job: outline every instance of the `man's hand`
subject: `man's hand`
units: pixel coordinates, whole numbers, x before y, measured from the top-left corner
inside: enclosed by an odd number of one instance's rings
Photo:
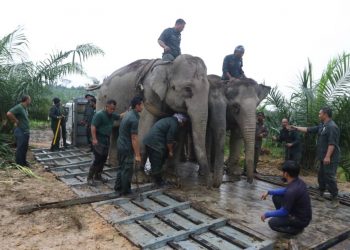
[[[135,160],[137,165],[138,163],[140,166],[141,160],[141,156],[139,155],[135,155]]]
[[[288,125],[287,124],[286,129],[290,131],[297,130],[297,126],[292,125]]]
[[[330,157],[328,157],[326,156],[323,160],[323,164],[325,165],[329,165],[330,163]]]
[[[172,151],[170,151],[169,154],[168,158],[169,156],[169,158],[173,158],[174,155]]]
[[[92,143],[93,145],[97,145],[98,143],[97,139],[95,138],[93,138]]]
[[[264,222],[265,222],[266,219],[265,214],[262,214],[261,217],[261,221]]]
[[[262,200],[266,200],[266,199],[268,196],[268,192],[266,192],[262,194],[261,199]]]
[[[287,143],[286,146],[287,147],[289,148],[293,146],[293,144],[291,143]]]

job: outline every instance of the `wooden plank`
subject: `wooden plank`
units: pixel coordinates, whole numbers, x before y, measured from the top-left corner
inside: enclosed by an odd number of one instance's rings
[[[118,197],[120,197],[120,195],[115,192],[111,192],[107,193],[104,193],[96,195],[86,197],[76,198],[60,201],[51,202],[28,205],[18,208],[17,213],[20,214],[25,214],[32,213],[32,212],[44,209],[57,208],[63,208],[72,206],[77,205],[86,204],[107,200],[114,199]],[[135,193],[126,197],[130,198],[134,198],[138,196],[140,194],[136,193]],[[152,187],[151,185],[147,188],[149,189]],[[133,191],[135,192],[135,188]]]
[[[226,234],[226,233],[219,231],[218,231],[214,229],[209,229],[209,231],[218,236],[234,245],[239,247],[243,249],[247,248],[250,246],[244,242],[243,242],[238,239]]]
[[[193,234],[188,237],[193,240],[197,243],[206,248],[210,250],[222,250],[216,246],[212,244],[206,240],[202,238],[199,235]]]
[[[206,232],[207,232],[210,227],[219,227],[225,225],[227,221],[227,219],[221,218],[219,218],[206,223],[201,224],[194,227],[188,230],[184,231],[179,231],[170,236],[162,236],[152,240],[145,244],[141,244],[142,249],[143,248],[150,249],[154,249],[159,248],[166,245],[168,242],[185,240],[185,239],[189,238],[190,235],[195,234],[200,234]]]
[[[179,203],[179,204],[166,207],[159,209],[160,210],[149,211],[142,213],[135,214],[127,217],[122,218],[119,220],[112,221],[112,224],[127,224],[132,223],[136,220],[145,220],[150,218],[155,217],[156,214],[166,214],[174,212],[175,209],[185,209],[189,208],[191,203],[189,202],[182,202],[184,203]]]
[[[322,242],[318,243],[317,244],[310,247],[310,249],[315,250],[324,250],[328,249],[345,240],[350,238],[350,228],[349,230],[343,231],[343,232],[339,234],[334,237],[328,239]]]

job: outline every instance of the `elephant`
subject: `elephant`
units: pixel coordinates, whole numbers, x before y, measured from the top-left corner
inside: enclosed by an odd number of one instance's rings
[[[155,60],[141,59],[115,71],[100,85],[97,97],[97,110],[103,108],[105,103],[109,99],[115,99],[117,102],[117,112],[123,112],[129,108],[129,103],[133,96],[140,94],[140,88],[144,99],[144,108],[140,115],[138,134],[143,159],[145,162],[145,149],[142,140],[151,127],[162,115],[166,115],[172,112],[179,112],[188,114],[191,120],[193,141],[195,145],[195,153],[199,164],[206,174],[206,182],[209,187],[211,184],[211,178],[207,160],[205,144],[208,114],[208,106],[209,84],[207,77],[207,70],[204,61],[198,57],[183,54],[179,56],[172,62],[166,62],[159,60]],[[111,135],[110,157],[112,160],[111,164],[116,164],[116,130]]]
[[[254,175],[253,168],[256,121],[256,109],[259,104],[268,94],[271,88],[262,84],[258,84],[252,79],[248,78],[244,78],[227,81],[222,81],[220,77],[216,75],[208,75],[208,79],[210,83],[209,100],[208,106],[209,112],[207,134],[207,147],[208,161],[210,168],[213,172],[213,186],[218,187],[221,185],[223,176],[225,137],[226,139],[226,131],[230,130],[230,158],[227,171],[228,175],[240,175],[241,171],[238,164],[241,142],[241,137],[243,136],[245,147],[245,157],[247,168],[247,182],[252,183]]]

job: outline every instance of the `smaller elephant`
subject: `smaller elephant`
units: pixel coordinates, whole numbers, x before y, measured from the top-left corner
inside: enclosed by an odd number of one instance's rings
[[[242,135],[245,143],[245,155],[247,167],[247,182],[252,183],[254,175],[253,170],[254,147],[255,141],[256,117],[256,108],[259,104],[268,94],[271,88],[261,84],[257,84],[253,79],[245,78],[228,81],[222,81],[220,77],[216,75],[209,75],[208,79],[210,83],[209,100],[209,112],[207,134],[207,152],[209,164],[213,172],[213,187],[219,187],[222,183],[224,160],[224,150],[226,135],[226,131],[230,129],[230,158],[240,153],[240,143],[233,141],[237,138],[237,134]],[[228,173],[232,174],[234,173],[238,174],[234,166],[229,166]]]

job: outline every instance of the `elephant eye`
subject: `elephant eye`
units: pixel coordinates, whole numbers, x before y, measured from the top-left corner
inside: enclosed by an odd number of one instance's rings
[[[185,88],[184,86],[185,98],[191,98],[193,95],[192,88],[188,86],[186,86]]]

